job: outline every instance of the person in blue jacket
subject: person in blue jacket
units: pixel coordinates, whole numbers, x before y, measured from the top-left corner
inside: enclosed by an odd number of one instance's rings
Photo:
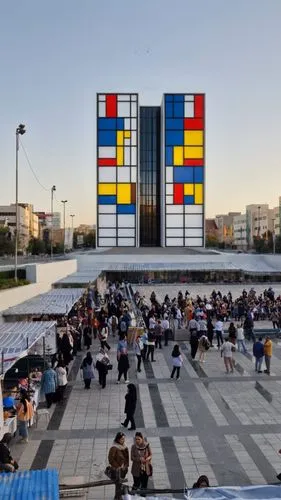
[[[262,337],[259,337],[258,341],[255,341],[253,345],[253,355],[255,358],[255,371],[259,373],[263,373],[261,369],[264,355],[264,346],[262,342]]]

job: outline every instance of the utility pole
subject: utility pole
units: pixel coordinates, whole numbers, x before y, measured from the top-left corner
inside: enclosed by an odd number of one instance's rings
[[[73,249],[73,244],[74,228],[74,220],[75,214],[70,214],[70,215],[72,222],[72,251]]]
[[[273,225],[272,235],[273,247],[273,254],[275,254],[275,220],[274,218],[272,219]]]
[[[23,124],[19,124],[19,125],[16,129],[16,224],[15,245],[15,254],[14,273],[14,277],[16,282],[18,279],[17,273],[18,267],[18,261],[17,257],[18,251],[19,224],[18,211],[18,162],[19,140],[19,135],[24,135],[26,131],[25,129],[25,125]]]
[[[52,260],[53,258],[53,205],[54,191],[56,191],[56,187],[54,184],[51,189],[51,230],[50,247],[50,254]]]
[[[65,204],[66,204],[68,200],[61,200],[61,201],[63,204],[63,225],[64,229],[63,234],[63,252],[65,256],[65,228],[66,230],[65,223]]]

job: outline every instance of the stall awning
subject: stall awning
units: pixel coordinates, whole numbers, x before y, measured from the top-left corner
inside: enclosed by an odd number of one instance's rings
[[[15,316],[22,316],[20,317],[29,316],[56,315],[64,315],[70,312],[71,309],[78,300],[82,297],[85,292],[85,288],[63,288],[61,289],[54,289],[44,294],[42,294],[6,310],[2,314],[4,318]]]
[[[48,334],[49,331],[55,328],[56,322],[54,321],[47,321],[29,322],[25,322],[5,323],[0,325],[0,373],[5,374],[17,361],[19,359],[27,355],[29,349],[41,339]],[[4,362],[2,368],[2,356]]]
[[[59,500],[59,484],[58,471],[54,469],[44,469],[46,470],[41,470],[17,472],[16,474],[8,473],[10,474],[0,474],[0,483],[1,499],[6,500],[25,500],[46,499]]]

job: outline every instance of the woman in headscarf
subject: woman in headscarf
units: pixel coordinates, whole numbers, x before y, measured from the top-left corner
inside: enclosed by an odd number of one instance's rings
[[[128,448],[125,442],[125,434],[121,432],[118,432],[115,437],[113,444],[109,450],[108,459],[110,465],[113,470],[113,475],[116,479],[121,478],[119,479],[124,479],[128,471],[129,461],[129,453]]]
[[[85,358],[84,359],[80,368],[81,369],[82,369],[83,374],[83,378],[85,386],[84,388],[86,389],[90,389],[91,381],[94,377],[93,364],[93,359],[91,355],[90,351],[88,351]]]
[[[135,437],[135,442],[132,446],[131,451],[131,455],[132,467],[131,471],[134,480],[133,489],[134,490],[141,488],[142,489],[147,489],[148,478],[152,476],[152,467],[151,463],[152,457],[151,449],[149,443],[145,440],[141,432],[136,432]]]
[[[193,489],[204,488],[210,487],[209,480],[207,476],[205,475],[201,475],[198,479],[196,483],[193,484]]]
[[[133,384],[128,384],[127,390],[127,394],[125,396],[125,407],[124,412],[126,415],[126,420],[120,424],[124,427],[127,427],[130,421],[131,423],[131,427],[127,429],[130,430],[135,430],[136,428],[134,417],[134,414],[136,409],[137,397],[136,386]]]
[[[110,364],[110,360],[108,354],[106,354],[103,348],[100,348],[99,352],[96,357],[96,369],[98,370],[99,376],[99,383],[103,389],[104,388],[106,387],[106,379],[108,372],[108,367]]]

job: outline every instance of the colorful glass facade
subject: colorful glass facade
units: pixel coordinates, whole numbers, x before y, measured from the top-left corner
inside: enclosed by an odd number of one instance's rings
[[[138,245],[137,230],[137,195],[138,173],[138,94],[97,94],[97,243],[99,247],[114,247],[118,246],[133,247]]]
[[[165,218],[163,234],[163,246],[199,247],[204,245],[204,99],[204,94],[165,94],[163,115],[164,129],[164,193]]]

